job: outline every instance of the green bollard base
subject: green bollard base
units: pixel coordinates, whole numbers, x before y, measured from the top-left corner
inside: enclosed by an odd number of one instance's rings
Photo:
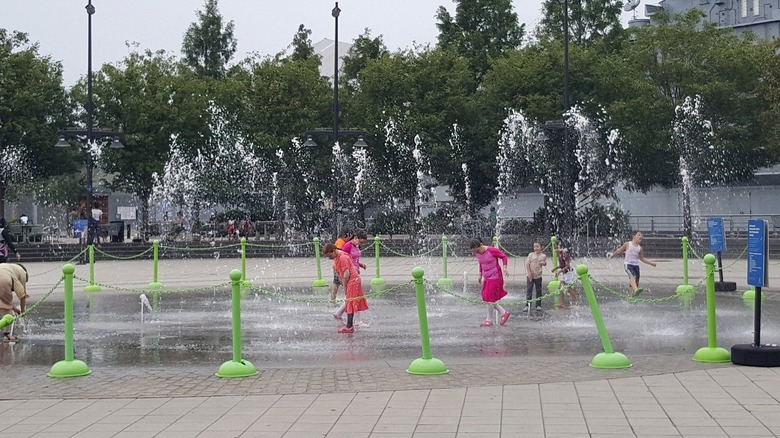
[[[731,362],[731,353],[726,349],[719,347],[702,347],[696,351],[693,357],[694,361],[706,363],[720,363]]]
[[[743,301],[744,300],[749,300],[754,301],[755,299],[755,292],[754,288],[749,290],[745,291],[742,296]],[[762,301],[766,298],[763,292],[761,294],[761,299]]]
[[[560,283],[559,280],[551,280],[547,285],[547,289],[549,293],[556,292],[558,292],[559,287]]]
[[[164,287],[162,283],[158,282],[152,282],[148,284],[147,288],[151,290],[162,289]]]
[[[242,359],[241,361],[228,361],[222,364],[215,375],[223,378],[229,378],[248,377],[257,375],[259,373],[251,362]]]
[[[0,328],[3,328],[10,325],[15,321],[15,317],[11,314],[7,314],[0,318]]]
[[[632,367],[631,361],[623,354],[619,352],[608,353],[602,352],[593,357],[589,367],[601,369],[619,369]]]
[[[312,282],[312,287],[316,288],[327,287],[328,287],[328,282],[324,279],[317,279]]]
[[[63,360],[54,364],[48,374],[49,377],[58,378],[77,377],[89,375],[91,371],[85,362],[78,360]]]
[[[379,277],[374,277],[376,278],[372,278],[370,282],[370,285],[374,287],[380,287],[385,285],[387,283],[386,282],[383,278]]]
[[[99,286],[94,284],[90,285],[88,285],[84,288],[84,292],[89,293],[94,293],[99,292],[103,289]]]
[[[696,292],[696,288],[692,285],[683,284],[678,286],[675,291],[676,295],[681,296],[693,295]]]
[[[436,375],[447,374],[449,371],[441,360],[434,358],[428,359],[420,358],[415,360],[414,360],[406,371],[408,374],[419,375]]]
[[[448,289],[452,287],[453,283],[452,279],[445,277],[441,277],[437,282],[437,286],[439,287]]]
[[[253,287],[253,283],[249,280],[242,280],[240,283],[240,287],[243,288],[249,288]]]

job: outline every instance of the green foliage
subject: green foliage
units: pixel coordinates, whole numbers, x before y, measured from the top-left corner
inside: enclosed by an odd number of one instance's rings
[[[565,4],[568,8],[568,21],[570,40],[577,44],[592,44],[604,41],[613,41],[621,36],[623,32],[620,20],[623,2],[622,0],[602,0],[598,1],[576,0],[566,0]],[[539,25],[536,30],[537,37],[541,40],[553,40],[562,41],[564,32],[563,21],[563,15],[564,3],[558,0],[545,0],[542,7],[542,17]]]
[[[399,234],[410,234],[412,229],[412,217],[410,212],[402,210],[394,210],[378,213],[373,222],[368,228],[368,235],[388,234],[390,235]]]
[[[238,41],[234,38],[234,24],[232,20],[226,24],[223,24],[223,18],[218,9],[218,0],[206,0],[204,4],[205,11],[197,11],[199,21],[191,23],[184,36],[182,47],[182,53],[184,57],[184,63],[191,68],[199,76],[214,78],[222,78],[227,70],[227,65],[235,53]]]
[[[75,167],[72,156],[53,147],[57,140],[56,131],[65,127],[68,121],[69,107],[62,83],[62,66],[49,57],[38,54],[38,45],[31,43],[25,33],[0,29],[0,155],[4,161],[0,166],[0,212],[4,211],[4,195],[14,193],[13,185],[27,182],[31,177],[44,177],[70,171]],[[30,170],[22,175],[18,173],[22,167]],[[9,160],[13,156],[15,164]]]
[[[606,205],[598,204],[594,204],[579,212],[577,220],[578,222],[578,234],[583,235],[587,234],[592,237],[617,237],[626,235],[630,235],[631,231],[629,220],[630,215],[613,204]]]
[[[372,39],[370,29],[366,28],[363,33],[354,40],[352,46],[349,51],[343,58],[342,76],[346,81],[346,87],[356,88],[359,75],[368,64],[370,60],[374,60],[390,55],[382,39],[382,35]]]
[[[293,39],[292,44],[293,51],[290,57],[291,60],[296,61],[304,61],[315,58],[319,61],[319,56],[316,55],[310,37],[313,32],[302,24],[300,24],[298,30]]]
[[[441,5],[437,12],[437,26],[439,30],[438,43],[441,48],[454,48],[457,52],[468,60],[471,70],[478,79],[488,71],[491,59],[502,57],[506,52],[520,47],[524,33],[524,25],[519,24],[517,14],[513,11],[511,0],[455,0],[456,6],[455,18]]]

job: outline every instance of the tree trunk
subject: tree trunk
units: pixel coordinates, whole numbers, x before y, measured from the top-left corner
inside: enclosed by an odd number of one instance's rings
[[[5,215],[5,204],[6,186],[4,183],[0,183],[0,217],[4,217]]]

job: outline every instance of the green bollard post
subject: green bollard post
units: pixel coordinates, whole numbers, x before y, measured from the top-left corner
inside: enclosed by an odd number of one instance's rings
[[[557,254],[555,251],[555,245],[557,241],[557,236],[551,236],[550,242],[552,262],[552,269],[557,268],[558,266],[558,259]],[[548,292],[550,293],[554,292],[558,292],[560,283],[557,278],[553,278],[547,285]],[[557,296],[554,300],[558,300]]]
[[[682,301],[685,306],[690,306],[693,296],[695,293],[695,287],[689,284],[688,265],[688,258],[689,242],[687,236],[682,236],[681,240],[682,244],[683,268],[683,284],[678,286],[676,289],[676,294]]]
[[[240,240],[241,252],[241,287],[246,288],[252,288],[252,281],[247,280],[246,271],[246,238],[242,236]]]
[[[715,288],[715,282],[714,278],[716,258],[713,254],[705,254],[704,259],[706,267],[706,290],[708,346],[698,349],[693,357],[694,361],[710,363],[722,363],[731,361],[731,353],[727,350],[717,346],[716,319]]]
[[[446,236],[442,236],[442,252],[443,272],[443,276],[437,280],[437,286],[442,288],[449,289],[453,285],[453,281],[448,277],[447,262],[447,254],[448,240]]]
[[[492,238],[492,246],[496,248],[499,248],[499,241],[498,236],[495,236],[495,234]]]
[[[95,284],[94,277],[94,244],[90,244],[88,249],[89,259],[89,284],[84,288],[84,292],[91,293],[97,292],[101,291],[101,287]]]
[[[427,314],[425,302],[425,293],[423,281],[424,270],[420,267],[416,267],[412,270],[415,286],[418,315],[421,335],[422,358],[416,359],[412,362],[407,370],[407,373],[418,375],[436,375],[449,373],[449,371],[441,360],[432,357],[430,347],[429,335],[427,319]]]
[[[148,289],[154,290],[163,288],[163,284],[158,281],[158,270],[159,248],[159,240],[155,239],[153,242],[153,277],[152,282],[147,285]]]
[[[88,375],[91,371],[85,362],[78,360],[74,360],[73,323],[73,279],[75,268],[73,264],[65,264],[62,269],[64,276],[64,301],[65,331],[64,335],[65,347],[65,359],[54,364],[47,375],[50,377],[59,378],[76,377]]]
[[[230,271],[231,289],[232,319],[233,355],[233,359],[222,364],[217,371],[216,376],[226,378],[247,377],[259,374],[254,365],[250,362],[242,359],[241,324],[241,271],[237,270]]]
[[[312,282],[312,287],[317,288],[326,288],[328,285],[327,281],[322,278],[321,260],[320,247],[320,240],[318,237],[314,237],[315,257],[316,261],[317,273],[317,279]]]
[[[588,275],[588,269],[586,265],[581,264],[577,266],[576,271],[582,283],[585,293],[604,351],[596,355],[591,361],[590,366],[594,368],[609,369],[614,369],[627,368],[633,366],[630,361],[624,354],[614,351],[601,315],[599,305],[596,299],[590,279]]]
[[[372,289],[381,289],[386,283],[384,279],[380,275],[380,237],[377,235],[375,235],[374,240],[375,266],[376,271],[375,276],[370,282]]]

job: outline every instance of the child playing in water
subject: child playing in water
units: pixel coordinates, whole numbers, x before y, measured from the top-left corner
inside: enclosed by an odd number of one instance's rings
[[[338,329],[338,333],[354,333],[353,322],[354,324],[354,315],[356,312],[368,310],[368,306],[364,296],[361,279],[358,270],[353,263],[349,255],[342,251],[338,250],[334,244],[328,243],[323,248],[323,255],[333,260],[333,267],[340,277],[342,283],[345,287],[347,321],[346,325]]]
[[[504,326],[511,313],[507,311],[497,303],[502,298],[508,294],[504,288],[504,276],[508,275],[507,268],[508,260],[506,255],[495,247],[487,246],[477,237],[470,242],[470,248],[477,259],[479,264],[479,281],[482,285],[482,300],[487,303],[487,319],[480,324],[481,327],[492,326],[495,312],[499,312],[501,315],[500,325]],[[499,259],[503,266],[499,269]]]
[[[565,302],[564,289],[568,289],[571,306],[577,306],[578,302],[578,296],[573,286],[577,274],[571,266],[571,256],[568,249],[568,245],[560,241],[557,241],[554,248],[557,254],[558,260],[558,267],[554,268],[553,272],[560,281],[559,290],[559,302],[556,307],[561,308],[566,307]]]
[[[642,242],[643,236],[640,231],[635,231],[632,236],[632,240],[626,242],[614,251],[608,254],[608,259],[625,252],[624,264],[625,270],[628,277],[633,296],[637,296],[643,292],[643,289],[638,286],[640,277],[639,261],[655,267],[656,263],[645,258],[643,250],[640,244]]]
[[[341,249],[344,253],[348,254],[356,268],[366,269],[366,265],[360,262],[361,253],[360,246],[367,242],[367,234],[362,230],[356,230],[348,241],[343,246]],[[346,308],[346,303],[343,303],[333,315],[335,319],[341,321]],[[358,320],[355,325],[359,327],[364,327],[367,325]]]

